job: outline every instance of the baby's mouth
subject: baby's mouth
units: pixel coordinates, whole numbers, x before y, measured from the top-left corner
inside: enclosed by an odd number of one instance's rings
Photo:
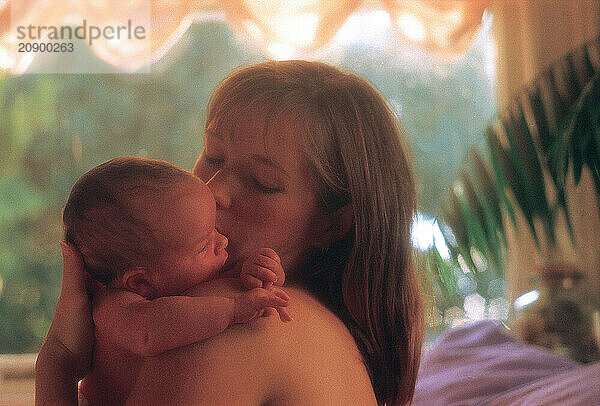
[[[223,262],[221,267],[223,268],[225,265],[229,256],[228,252],[224,250],[223,254],[224,256]]]
[[[230,261],[230,257],[228,256],[225,261],[222,267],[221,266],[221,271],[218,273],[222,274],[225,273],[231,269],[235,264],[234,262]]]

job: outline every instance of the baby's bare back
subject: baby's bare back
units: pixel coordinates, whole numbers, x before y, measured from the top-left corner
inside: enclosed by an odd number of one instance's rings
[[[128,399],[143,366],[145,358],[116,345],[107,337],[102,336],[100,331],[96,330],[96,338],[92,368],[91,372],[81,381],[80,392],[91,405],[113,405],[124,404]],[[217,280],[209,281],[198,285],[190,290],[189,296],[205,296],[222,293],[226,296],[232,294],[232,288],[242,289],[238,279]]]
[[[110,343],[102,337],[96,337],[93,362],[91,371],[83,380],[80,387],[80,391],[89,402],[93,405],[98,405],[109,404],[114,405],[123,404],[129,395],[140,371],[143,362],[143,358],[131,352],[122,349]]]

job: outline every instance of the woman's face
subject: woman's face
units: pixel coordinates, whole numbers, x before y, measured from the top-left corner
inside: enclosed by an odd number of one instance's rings
[[[301,263],[303,256],[319,236],[319,226],[323,227],[323,214],[318,205],[314,182],[300,149],[300,139],[290,125],[270,124],[269,135],[263,136],[264,123],[257,119],[248,119],[243,122],[223,124],[219,129],[207,127],[205,134],[205,146],[194,167],[194,174],[206,182],[213,193],[216,203],[216,228],[229,239],[228,251],[230,255],[223,270],[231,268],[236,262],[264,247],[272,248],[280,255],[285,272],[292,272]]]

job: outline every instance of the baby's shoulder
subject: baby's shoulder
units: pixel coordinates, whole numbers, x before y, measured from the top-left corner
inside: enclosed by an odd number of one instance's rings
[[[130,304],[140,302],[146,300],[143,297],[133,292],[123,289],[105,287],[101,287],[95,294],[92,301],[94,316],[97,317],[100,311],[101,313],[107,312],[110,314],[115,310],[126,306]]]

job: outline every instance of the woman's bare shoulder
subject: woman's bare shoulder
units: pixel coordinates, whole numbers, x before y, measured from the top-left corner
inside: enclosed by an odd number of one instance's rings
[[[259,319],[247,324],[233,326],[221,334],[199,343],[164,354],[148,361],[141,372],[138,387],[133,396],[137,396],[143,391],[156,402],[162,391],[171,394],[161,400],[171,403],[202,404],[332,404],[375,404],[375,400],[367,373],[352,337],[341,321],[310,295],[299,288],[287,287],[290,298],[289,311],[293,318],[293,322],[283,323],[275,316]]]
[[[280,401],[273,404],[302,404],[337,405],[344,404],[365,405],[376,404],[375,398],[367,372],[353,338],[343,323],[323,305],[307,293],[300,289],[289,289],[298,306],[291,307],[290,312],[296,324],[290,326],[280,323],[269,327],[280,333],[277,341],[279,348],[276,355],[285,367],[279,386]]]

